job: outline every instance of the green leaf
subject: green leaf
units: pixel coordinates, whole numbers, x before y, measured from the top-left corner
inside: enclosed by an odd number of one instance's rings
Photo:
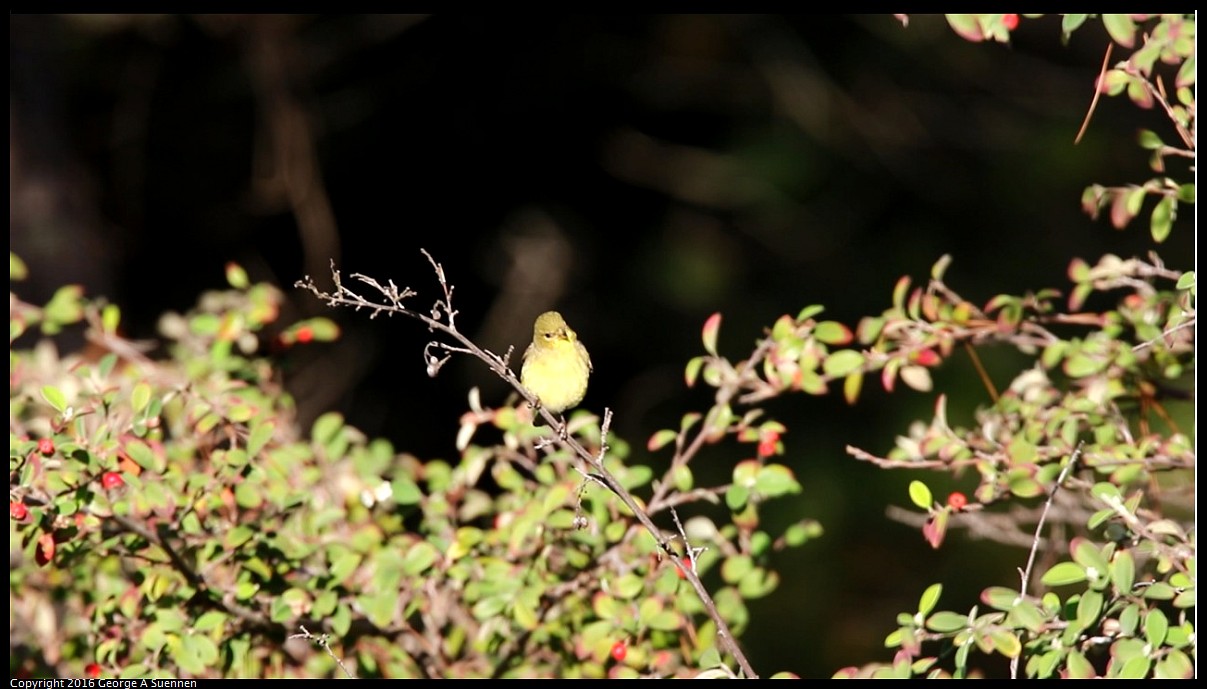
[[[968,626],[968,615],[945,611],[939,611],[928,618],[926,622],[926,627],[932,631],[940,633],[949,633],[964,629]]]
[[[738,583],[738,592],[745,599],[753,599],[765,596],[773,592],[778,586],[780,578],[778,573],[757,566],[747,573]]]
[[[49,385],[42,387],[41,392],[43,399],[51,405],[57,411],[61,413],[68,409],[68,404],[65,395],[56,387]]]
[[[1041,582],[1048,586],[1061,586],[1081,582],[1086,580],[1086,573],[1082,566],[1074,562],[1063,562],[1055,565],[1046,572],[1041,578]]]
[[[111,335],[117,333],[121,315],[119,306],[113,304],[106,304],[102,309],[101,315],[102,317],[102,328],[104,332]]]
[[[1119,595],[1129,595],[1135,580],[1135,562],[1130,550],[1121,550],[1114,555],[1110,568],[1111,579]]]
[[[1039,607],[1027,600],[1022,600],[1010,610],[1007,619],[1008,623],[1022,627],[1034,633],[1039,633],[1042,629],[1046,621]]]
[[[908,489],[909,495],[912,502],[921,509],[928,510],[932,507],[933,503],[932,493],[927,485],[921,481],[914,480],[909,483]]]
[[[942,593],[942,583],[936,583],[929,586],[924,592],[920,598],[918,608],[918,613],[924,617],[932,611],[937,603]]]
[[[331,442],[343,426],[344,422],[343,416],[337,412],[329,412],[320,416],[314,423],[312,427],[312,436],[314,440],[321,444],[325,445]]]
[[[736,583],[750,571],[755,568],[753,561],[749,556],[743,555],[735,555],[727,558],[722,565],[721,570],[721,575],[724,581],[731,584]]]
[[[166,467],[162,466],[155,454],[150,447],[141,440],[133,439],[126,443],[124,449],[128,456],[136,463],[145,470],[156,473],[162,473]]]
[[[859,351],[844,349],[832,353],[824,359],[823,368],[826,375],[835,378],[843,377],[860,368],[864,362],[864,357]]]
[[[430,543],[422,541],[407,550],[404,556],[402,567],[405,573],[412,576],[420,574],[430,568],[440,556],[440,552]]]
[[[1150,130],[1145,129],[1141,129],[1138,134],[1138,141],[1140,146],[1145,149],[1154,150],[1161,148],[1164,144],[1158,135]]]
[[[400,505],[412,505],[417,504],[422,500],[423,496],[421,490],[412,478],[408,475],[401,473],[396,475],[391,483],[392,495],[395,502]]]
[[[1193,289],[1196,285],[1196,271],[1189,271],[1182,274],[1177,281],[1176,285],[1179,290]]]
[[[778,464],[773,464],[762,468],[758,471],[755,481],[754,490],[765,497],[778,497],[782,495],[800,493],[801,487],[788,467]]]
[[[863,372],[858,370],[851,373],[845,377],[843,386],[844,398],[847,403],[852,405],[856,403],[861,389],[863,377]]]
[[[58,333],[60,326],[76,323],[83,318],[83,307],[82,303],[83,289],[78,285],[65,285],[57,290],[45,307],[44,312],[46,320],[43,324],[43,329],[50,334]]]
[[[1164,613],[1159,608],[1155,608],[1146,615],[1144,622],[1144,634],[1150,646],[1157,648],[1164,645],[1169,627],[1168,620]]]
[[[150,385],[145,382],[140,382],[134,386],[131,396],[131,403],[133,410],[137,413],[143,411],[149,403],[152,391]]]
[[[1063,37],[1066,42],[1074,31],[1084,23],[1088,16],[1087,14],[1065,14],[1062,19],[1062,27]]]
[[[1151,659],[1143,655],[1138,655],[1125,662],[1116,677],[1118,679],[1145,679],[1151,666]]]
[[[254,509],[260,507],[263,502],[263,498],[259,489],[245,481],[236,485],[234,490],[236,502],[239,506],[248,509]]]
[[[1089,629],[1095,625],[1102,610],[1104,603],[1104,597],[1099,591],[1089,590],[1082,594],[1077,604],[1076,613],[1075,617],[1080,629]]]
[[[22,281],[26,279],[28,275],[28,268],[21,258],[10,250],[10,281]]]
[[[1066,663],[1069,679],[1090,679],[1097,676],[1093,666],[1079,650],[1071,650],[1067,658]]]
[[[1020,655],[1022,648],[1021,643],[1017,635],[1006,629],[998,627],[994,627],[989,630],[989,636],[993,640],[996,650],[1003,655],[1009,658],[1015,658]]]
[[[1170,234],[1175,214],[1175,199],[1171,196],[1163,196],[1153,209],[1151,217],[1151,233],[1154,241],[1158,243],[1164,242]]]
[[[256,456],[271,438],[275,429],[275,425],[271,420],[254,425],[249,435],[246,448],[248,455],[252,457]]]
[[[730,486],[726,493],[725,497],[727,506],[734,512],[741,511],[746,505],[749,498],[749,490],[744,486],[734,484]]]
[[[1171,651],[1163,658],[1158,661],[1154,670],[1154,679],[1192,679],[1194,675],[1194,664],[1187,655],[1180,650],[1176,649]]]
[[[252,539],[255,534],[255,530],[251,527],[245,524],[240,524],[226,533],[223,542],[224,548],[229,551],[234,551]]]

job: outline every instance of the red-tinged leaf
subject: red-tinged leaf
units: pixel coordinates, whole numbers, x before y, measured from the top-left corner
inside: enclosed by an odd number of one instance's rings
[[[921,301],[922,313],[926,320],[932,322],[939,320],[939,309],[941,305],[941,301],[937,294],[928,293],[923,296]]]
[[[1127,89],[1129,99],[1137,106],[1143,109],[1151,109],[1154,104],[1152,93],[1146,81],[1139,77],[1135,77],[1129,81]]]
[[[932,548],[938,549],[944,539],[948,521],[949,513],[945,510],[939,510],[923,525],[922,532],[924,537]]]
[[[990,314],[999,309],[1013,302],[1015,298],[1009,295],[1001,294],[1003,295],[997,295],[990,299],[984,308],[985,314]]]
[[[340,332],[339,326],[333,321],[327,318],[319,317],[306,320],[305,325],[311,329],[313,340],[320,341],[333,341],[339,338]]]
[[[887,362],[881,372],[881,381],[885,391],[890,393],[894,390],[897,372],[902,362],[898,359],[892,359]]]
[[[677,434],[672,430],[668,429],[664,429],[654,433],[649,439],[647,443],[647,450],[651,452],[656,452],[675,440]]]
[[[946,394],[942,393],[937,396],[935,403],[933,415],[934,419],[934,423],[937,427],[945,429],[949,428],[947,419]]]
[[[824,321],[817,324],[814,330],[814,335],[818,340],[827,344],[836,345],[845,345],[852,341],[853,335],[850,329],[843,324],[835,321]]]
[[[857,371],[848,375],[844,381],[844,397],[849,404],[854,405],[857,401],[861,388],[863,377],[863,371]]]
[[[807,394],[818,396],[824,395],[828,392],[828,388],[824,379],[813,370],[798,371],[794,381],[801,390]]]
[[[1092,284],[1088,282],[1077,285],[1072,291],[1069,298],[1069,309],[1072,311],[1079,311],[1093,290]]]
[[[1080,283],[1089,280],[1090,276],[1090,267],[1088,263],[1082,259],[1078,258],[1074,258],[1070,263],[1068,269],[1068,276],[1070,280],[1075,283]]]
[[[907,307],[907,312],[910,317],[915,320],[920,320],[921,314],[921,301],[923,292],[921,287],[916,287],[911,293]]]
[[[1136,28],[1135,22],[1130,15],[1122,14],[1104,14],[1102,17],[1103,24],[1114,41],[1124,47],[1129,48],[1133,47]]]
[[[893,305],[899,311],[904,312],[905,304],[905,298],[911,283],[909,276],[902,276],[897,282],[894,288],[893,297]]]
[[[228,284],[235,289],[245,289],[249,286],[250,281],[246,272],[243,268],[234,262],[226,263],[225,269],[226,277]]]
[[[1093,219],[1097,219],[1100,210],[1103,204],[1103,200],[1105,195],[1105,188],[1100,185],[1093,185],[1083,190],[1082,201],[1082,210]]]
[[[872,344],[880,335],[885,325],[885,319],[877,317],[864,317],[857,327],[857,334],[860,342],[866,345]]]
[[[35,556],[35,560],[39,566],[45,566],[53,560],[56,547],[54,537],[52,533],[47,532],[41,534],[37,541]]]
[[[685,369],[685,382],[688,387],[693,387],[696,380],[705,361],[705,357],[699,356],[689,360]]]
[[[1096,671],[1093,666],[1079,650],[1072,650],[1067,657],[1066,663],[1067,673],[1064,678],[1071,679],[1091,679],[1097,677]]]
[[[1196,57],[1192,55],[1185,60],[1182,64],[1175,79],[1175,87],[1180,89],[1188,87],[1195,83],[1197,70],[1196,71],[1197,62]]]
[[[963,14],[947,14],[946,18],[949,24],[956,33],[966,40],[973,42],[979,42],[985,39],[980,23],[975,15]]]
[[[1131,81],[1130,75],[1125,71],[1118,69],[1113,69],[1106,72],[1099,84],[1099,88],[1100,92],[1113,96],[1119,95],[1126,89]]]
[[[971,318],[973,305],[966,301],[961,301],[952,309],[952,319],[955,323],[963,325],[967,323]],[[946,341],[950,342],[950,338]]]
[[[717,355],[716,345],[718,333],[721,322],[721,313],[718,312],[711,315],[706,321],[703,327],[702,336],[703,344],[706,351],[713,356]]]

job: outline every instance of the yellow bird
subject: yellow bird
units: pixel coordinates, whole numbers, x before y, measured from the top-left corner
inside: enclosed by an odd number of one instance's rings
[[[521,374],[521,384],[539,399],[541,405],[556,415],[577,405],[585,395],[592,366],[589,354],[573,329],[567,325],[560,313],[551,310],[538,316],[534,324],[533,340],[524,353]]]

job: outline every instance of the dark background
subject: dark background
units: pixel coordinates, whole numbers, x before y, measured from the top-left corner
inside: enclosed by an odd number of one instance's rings
[[[320,313],[341,321],[342,341],[291,354],[285,366],[305,424],[328,409],[422,457],[449,457],[468,388],[480,385],[485,403],[502,403],[506,391],[478,362],[458,360],[435,380],[426,377],[420,354],[429,334],[415,323],[330,311],[290,285],[305,274],[325,279],[328,263],[417,289],[422,311],[438,291],[421,246],[442,263],[455,287],[461,328],[495,352],[525,346],[535,314],[557,307],[589,346],[596,368],[584,407],[616,411],[615,430],[639,449],[652,432],[710,404],[707,392],[682,387],[683,365],[701,351],[700,326],[710,313],[722,311],[721,351],[738,359],[779,315],[824,303],[827,316],[851,324],[888,306],[894,281],[904,273],[923,281],[939,255],[953,254],[948,283],[975,303],[1000,293],[1069,285],[1064,273],[1073,256],[1134,255],[1150,249],[1145,216],[1122,233],[1080,211],[1080,194],[1089,183],[1121,184],[1148,179],[1147,154],[1133,143],[1141,125],[1172,139],[1165,117],[1104,97],[1082,142],[1074,146],[1109,38],[1093,20],[1062,46],[1059,18],[1024,19],[1011,45],[967,43],[936,16],[912,16],[907,29],[890,15],[849,17],[735,16],[50,16],[10,15],[10,247],[30,264],[33,279],[17,290],[28,301],[43,302],[58,285],[76,281],[122,305],[129,336],[152,337],[159,313],[189,308],[202,290],[222,287],[222,265],[231,260],[288,291],[287,321]],[[820,519],[826,536],[777,558],[783,587],[752,605],[753,621],[744,643],[757,670],[827,677],[840,666],[892,658],[881,642],[930,582],[944,581],[944,608],[967,610],[985,585],[1015,585],[1025,552],[953,538],[934,552],[916,530],[886,519],[886,504],[907,505],[908,473],[878,471],[845,455],[847,443],[883,455],[912,418],[929,418],[935,394],[879,393],[870,384],[857,407],[832,397],[776,399],[766,409],[789,426],[784,461],[796,471],[805,491],[770,515],[774,523]],[[936,372],[936,390],[947,390],[957,423],[987,399],[959,355]],[[1189,210],[1160,254],[1175,269],[1193,264]],[[999,388],[1026,362],[1008,351],[982,351]],[[722,481],[741,454],[730,445],[701,459]],[[630,461],[664,463],[638,449]]]

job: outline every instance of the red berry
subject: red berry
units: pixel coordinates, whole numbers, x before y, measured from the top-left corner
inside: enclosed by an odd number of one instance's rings
[[[613,659],[618,662],[623,662],[627,654],[627,644],[623,641],[616,641],[611,648],[610,654]]]
[[[679,563],[675,564],[676,573],[679,579],[686,579],[686,572],[685,570],[691,566],[690,558],[688,556],[684,556]]]
[[[313,330],[308,326],[303,326],[296,331],[296,341],[303,344],[311,342],[314,336]]]
[[[49,438],[41,438],[38,442],[37,446],[38,452],[45,456],[53,455],[55,451],[55,446],[53,440]]]
[[[1012,31],[1016,29],[1019,23],[1019,14],[1004,14],[1002,20],[1004,25],[1008,30]]]
[[[948,497],[947,502],[949,507],[958,512],[968,505],[968,498],[961,492],[952,492]]]
[[[28,515],[28,507],[22,502],[18,502],[10,501],[10,518],[20,521],[24,521]]]
[[[124,485],[124,481],[120,472],[109,471],[103,474],[102,479],[102,485],[104,489],[109,490],[119,488]]]
[[[777,432],[771,431],[761,436],[758,446],[758,457],[768,457],[776,454],[779,435]]]
[[[101,668],[99,664],[95,663],[89,663],[85,668],[85,672],[89,678],[98,678],[101,673]]]
[[[918,350],[913,356],[914,361],[920,365],[929,367],[938,364],[940,360],[939,355],[933,350],[928,348],[926,349]]]

